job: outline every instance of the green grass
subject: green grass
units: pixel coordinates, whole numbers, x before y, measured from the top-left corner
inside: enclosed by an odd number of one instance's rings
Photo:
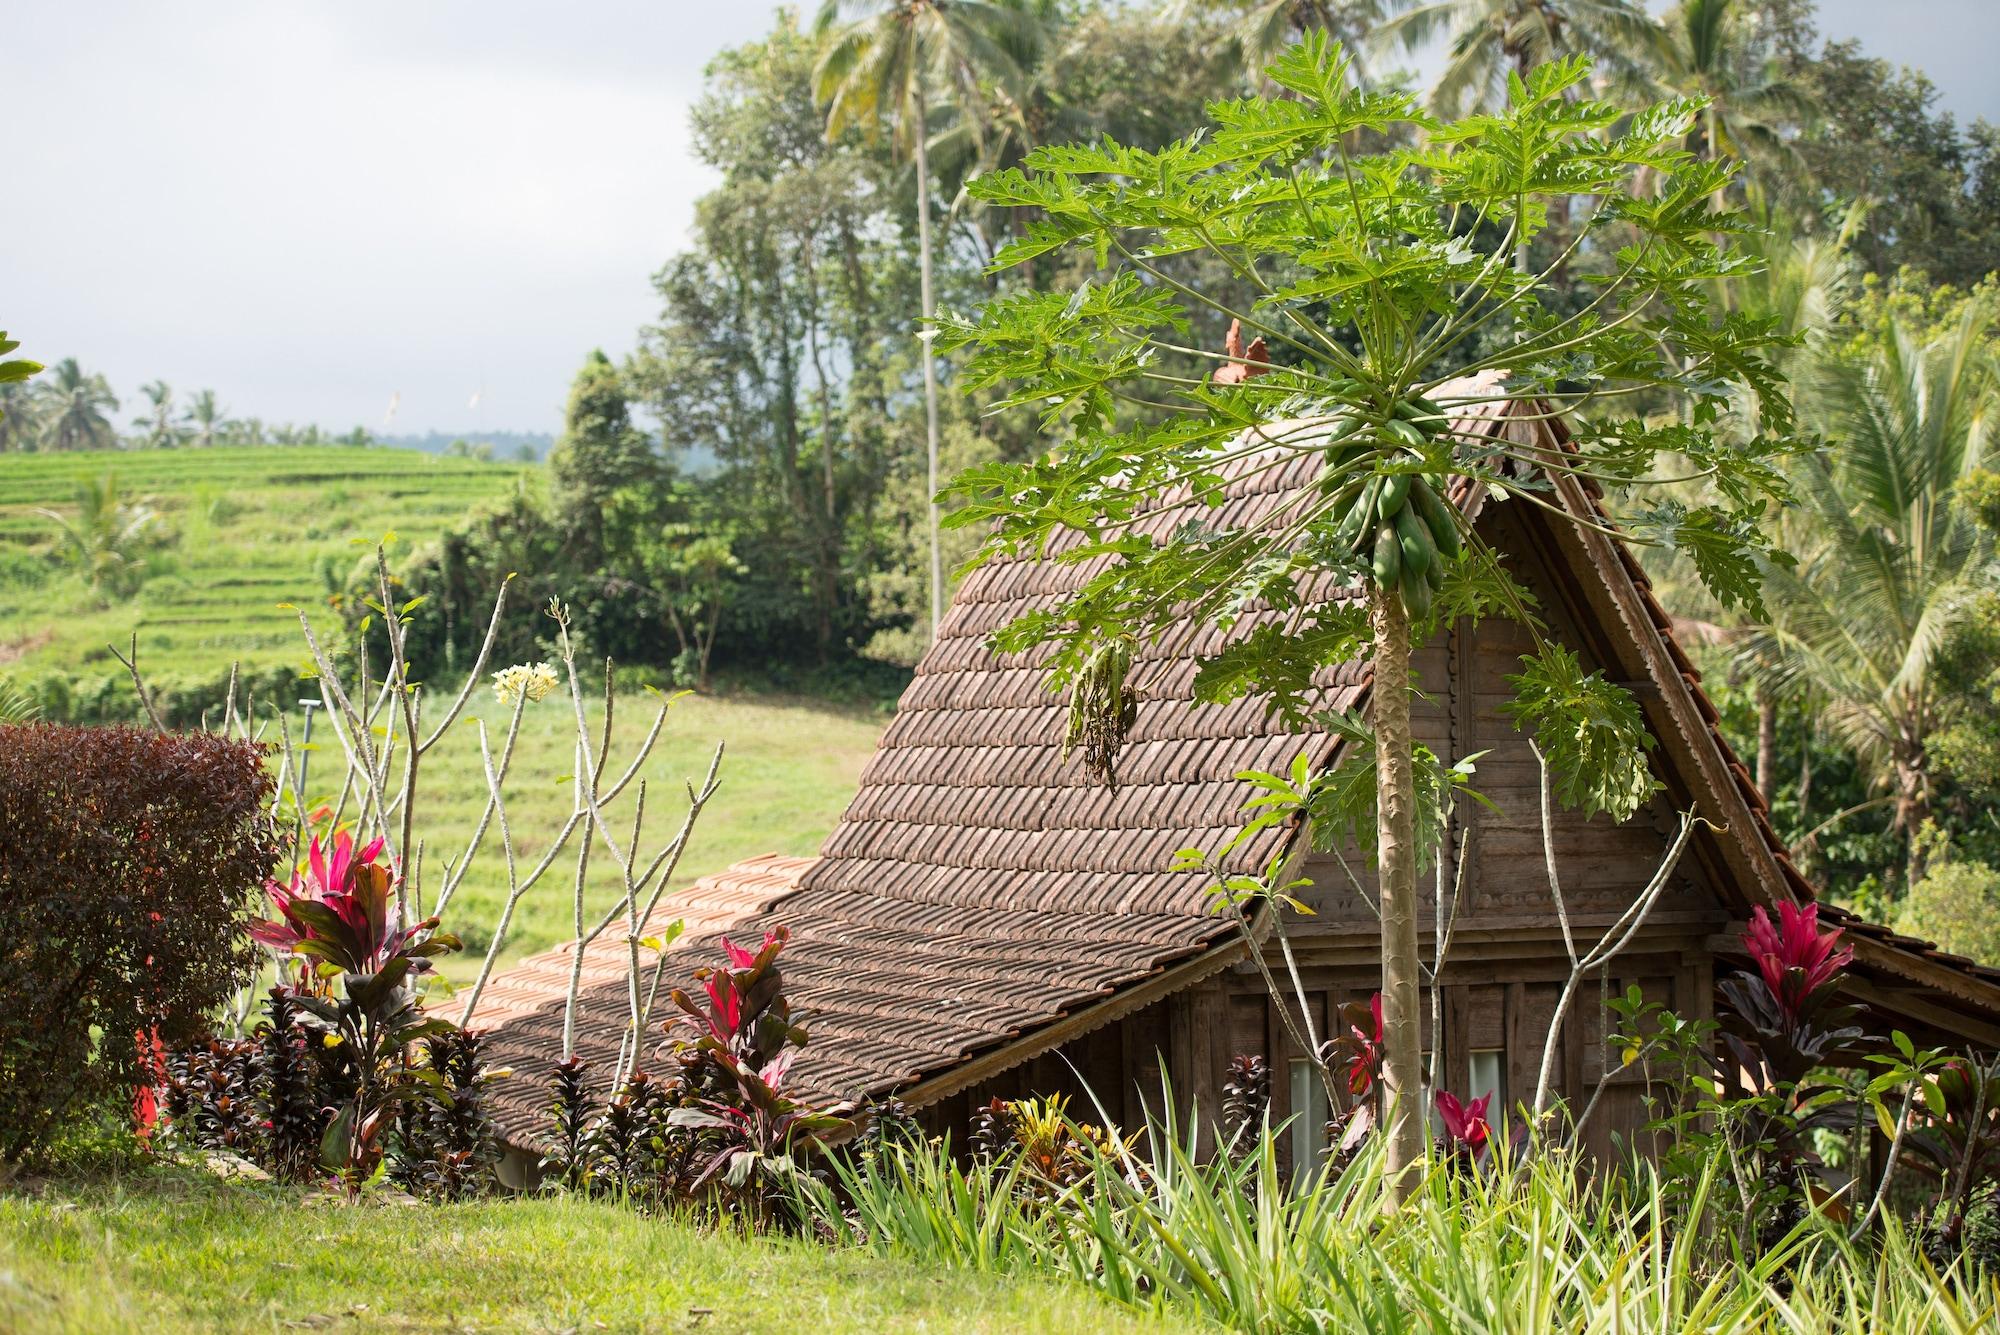
[[[142,667],[150,683],[220,683],[233,660],[248,674],[262,667],[300,667],[307,656],[295,616],[279,604],[312,605],[326,593],[324,567],[344,578],[367,553],[357,544],[393,531],[405,550],[434,537],[484,502],[500,498],[529,470],[398,449],[330,447],[197,449],[9,456],[0,460],[0,674],[27,682],[48,671],[100,681],[122,712],[137,703],[109,648],[137,632]],[[715,742],[727,744],[720,794],[704,815],[674,883],[677,887],[752,854],[814,852],[851,797],[887,717],[879,709],[730,694],[681,700],[648,767],[648,846],[657,847],[681,818],[685,780],[699,780]],[[76,580],[35,559],[52,528],[35,507],[65,508],[79,482],[114,469],[126,494],[156,507],[175,536],[162,572],[129,601],[102,604]],[[461,856],[486,797],[472,717],[486,719],[497,749],[509,714],[483,687],[470,717],[426,757],[417,814],[429,885],[438,885],[447,859]],[[529,862],[543,853],[569,814],[572,728],[568,701],[555,697],[530,708],[507,790],[518,855]],[[476,972],[505,894],[497,829],[447,915],[469,948],[444,966],[447,978],[466,981]],[[572,936],[571,876],[567,857],[521,903],[509,932],[503,964]],[[634,691],[621,698],[613,754],[621,772],[651,715],[652,700]],[[587,899],[598,913],[615,898],[617,873],[598,850]],[[316,796],[334,779],[335,756],[323,731],[310,786]],[[609,812],[626,829],[637,796],[636,785]]]
[[[12,674],[122,672],[106,648],[137,635],[143,668],[163,679],[216,680],[237,660],[246,670],[303,663],[295,619],[279,603],[317,601],[325,592],[322,564],[344,579],[363,553],[354,540],[372,542],[393,531],[405,549],[435,537],[479,505],[503,496],[527,470],[520,466],[444,458],[402,449],[316,446],[224,448],[10,455],[0,460],[0,670]],[[103,603],[71,575],[22,559],[48,544],[54,529],[37,507],[68,511],[77,485],[114,471],[127,498],[154,506],[172,537],[153,576],[131,600]]]
[[[745,1239],[666,1219],[642,1217],[613,1204],[550,1198],[501,1200],[455,1206],[343,1205],[329,1198],[163,1170],[125,1179],[57,1184],[0,1195],[0,1329],[20,1335],[69,1332],[398,1331],[1134,1332],[1193,1329],[1125,1314],[1079,1287],[1037,1277],[1003,1279],[781,1238]]]
[[[699,819],[674,887],[760,853],[813,854],[852,796],[887,718],[880,711],[785,698],[686,696],[675,703],[650,761],[641,773],[647,784],[644,847],[655,850],[676,831],[686,807],[685,782],[700,783],[715,743],[725,743],[718,794]],[[573,713],[567,697],[555,696],[528,707],[506,791],[518,858],[530,864],[544,853],[571,810]],[[445,853],[461,856],[487,794],[474,728],[463,722],[428,755],[419,775],[418,827],[425,839],[426,885],[438,885]],[[505,895],[504,865],[496,829],[445,916],[469,948],[443,962],[445,976],[462,982],[474,975]],[[509,932],[505,960],[547,948],[573,936],[573,847],[521,902]],[[658,705],[635,692],[618,704],[610,768],[622,773]],[[600,847],[594,854],[587,901],[598,914],[617,899],[620,878]],[[485,718],[496,755],[511,712],[483,690],[472,715]],[[624,840],[638,795],[636,782],[606,812]],[[322,782],[308,775],[315,793]]]

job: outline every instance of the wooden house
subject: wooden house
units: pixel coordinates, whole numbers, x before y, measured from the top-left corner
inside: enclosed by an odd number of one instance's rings
[[[1193,707],[1191,657],[1222,643],[1213,628],[1140,667],[1147,686],[1112,788],[1059,754],[1064,703],[1048,691],[1039,655],[1000,657],[987,645],[990,632],[1088,578],[1093,565],[1016,561],[991,564],[966,577],[839,825],[815,858],[756,857],[668,897],[661,914],[686,919],[683,973],[719,958],[718,935],[750,938],[780,922],[793,934],[782,965],[794,1010],[812,1034],[794,1078],[829,1100],[896,1094],[936,1125],[962,1132],[971,1110],[993,1096],[1089,1090],[1114,1116],[1135,1123],[1167,1075],[1177,1096],[1214,1115],[1229,1058],[1254,1052],[1270,1058],[1274,1115],[1309,1112],[1315,1086],[1274,1013],[1236,925],[1211,911],[1201,876],[1168,870],[1176,849],[1221,846],[1241,823],[1242,770],[1281,770],[1303,750],[1319,765],[1333,759],[1335,739],[1288,728],[1256,701]],[[1557,1091],[1586,1099],[1605,1068],[1602,996],[1633,984],[1686,1017],[1709,1015],[1718,974],[1738,966],[1736,938],[1752,909],[1816,897],[1766,820],[1766,804],[1717,728],[1717,715],[1639,565],[1617,540],[1521,501],[1465,494],[1457,501],[1583,663],[1633,690],[1659,743],[1650,760],[1663,789],[1628,823],[1555,810],[1551,840],[1574,934],[1594,941],[1653,876],[1683,810],[1705,817],[1657,905],[1623,953],[1585,987],[1560,1036]],[[1466,862],[1451,949],[1442,971],[1442,1026],[1424,1039],[1447,1087],[1509,1106],[1531,1095],[1559,990],[1570,969],[1548,884],[1535,757],[1501,710],[1528,638],[1517,624],[1490,619],[1448,627],[1418,652],[1417,738],[1449,758],[1480,752],[1476,784],[1498,811],[1466,803],[1452,820],[1444,857]],[[1844,984],[1854,1000],[1921,1041],[2000,1048],[2000,972],[1825,908],[1856,949]],[[1303,829],[1268,830],[1236,854],[1247,867],[1286,847],[1311,881],[1313,914],[1287,923],[1323,1034],[1333,1008],[1380,986],[1376,918],[1336,857],[1313,853]],[[570,956],[566,947],[526,961],[491,984],[489,1052],[519,1073],[497,1100],[504,1131],[522,1145],[541,1134],[542,1072],[557,1057]],[[587,951],[579,1049],[601,1072],[613,1064],[626,1021],[623,942],[602,938]],[[1318,460],[1305,454],[1235,484],[1215,524],[1238,523],[1311,482]],[[1459,426],[1561,451],[1561,423],[1499,403]],[[1614,1077],[1589,1133],[1599,1146],[1643,1120],[1628,1072]],[[1321,682],[1328,707],[1357,708],[1370,688],[1366,664],[1348,664]],[[1595,525],[1609,524],[1592,490],[1566,477],[1544,499]],[[1365,857],[1350,849],[1344,861],[1371,892]],[[1358,597],[1330,582],[1314,598]],[[1143,522],[1177,523],[1171,508]]]

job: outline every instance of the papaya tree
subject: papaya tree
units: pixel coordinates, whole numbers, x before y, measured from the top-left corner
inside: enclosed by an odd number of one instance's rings
[[[1010,653],[1050,644],[1050,688],[1070,690],[1069,738],[1108,776],[1142,682],[1127,680],[1144,644],[1175,646],[1193,618],[1225,632],[1197,669],[1198,701],[1261,694],[1294,721],[1318,718],[1313,674],[1343,661],[1373,660],[1367,719],[1334,718],[1350,754],[1373,747],[1373,838],[1382,926],[1384,1062],[1391,1178],[1403,1192],[1423,1152],[1416,874],[1426,855],[1415,813],[1423,792],[1455,780],[1410,739],[1411,646],[1452,618],[1498,612],[1525,620],[1540,646],[1522,660],[1511,717],[1536,740],[1565,804],[1626,820],[1656,787],[1645,753],[1653,743],[1634,699],[1543,633],[1530,600],[1450,501],[1458,485],[1583,523],[1552,492],[1563,475],[1603,486],[1631,539],[1680,549],[1722,605],[1759,611],[1758,561],[1776,559],[1759,524],[1784,493],[1777,461],[1800,448],[1784,386],[1768,357],[1785,340],[1771,322],[1713,307],[1714,284],[1755,264],[1730,246],[1749,221],[1713,207],[1734,169],[1685,150],[1703,102],[1680,97],[1634,112],[1590,99],[1587,60],[1558,60],[1511,79],[1504,110],[1440,122],[1402,92],[1354,86],[1341,47],[1314,34],[1268,69],[1280,95],[1214,103],[1212,128],[1153,153],[1106,143],[1035,149],[1021,167],[979,177],[971,193],[1027,218],[996,271],[1057,251],[1096,258],[1074,291],[1007,291],[974,315],[942,315],[941,342],[966,354],[968,384],[997,391],[997,408],[1038,411],[1052,448],[1037,459],[970,470],[953,484],[954,524],[986,530],[973,562],[1042,554],[1061,536],[1061,561],[1109,560],[1074,592],[999,629],[994,647]],[[1318,483],[1238,527],[1188,520],[1157,536],[1132,520],[1167,506],[1218,507],[1229,483],[1296,460],[1301,450],[1319,456]],[[1570,448],[1557,452],[1463,428],[1467,413],[1505,398],[1570,420]],[[1547,268],[1520,270],[1514,260],[1554,214],[1570,218]],[[1713,429],[1743,394],[1758,402],[1758,434],[1726,441]],[[1366,600],[1314,600],[1303,591],[1333,571],[1366,589]],[[1237,326],[1221,352],[1196,347],[1194,319]],[[1199,289],[1185,274],[1232,274],[1229,293]],[[1356,769],[1343,765],[1339,801],[1351,807]]]

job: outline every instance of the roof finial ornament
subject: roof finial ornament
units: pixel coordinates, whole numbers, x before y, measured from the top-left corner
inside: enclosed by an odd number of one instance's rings
[[[1230,360],[1212,373],[1211,382],[1217,386],[1241,384],[1250,379],[1270,372],[1268,345],[1261,335],[1245,346],[1240,319],[1234,319],[1230,324],[1225,341],[1225,354]]]

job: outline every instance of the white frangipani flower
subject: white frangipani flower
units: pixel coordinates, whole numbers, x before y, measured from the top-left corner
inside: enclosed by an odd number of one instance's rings
[[[525,696],[528,702],[539,702],[560,685],[560,678],[554,665],[546,661],[539,664],[518,664],[493,673],[495,694],[503,704],[513,704],[517,698]]]

